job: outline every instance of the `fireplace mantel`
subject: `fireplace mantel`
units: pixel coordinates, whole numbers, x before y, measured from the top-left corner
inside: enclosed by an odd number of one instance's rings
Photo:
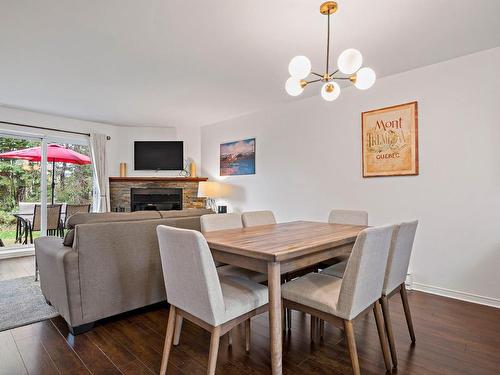
[[[129,212],[131,209],[131,190],[139,188],[149,189],[160,188],[175,188],[182,189],[183,200],[182,198],[183,209],[194,208],[201,208],[205,207],[205,199],[197,196],[199,182],[207,181],[207,177],[198,177],[194,178],[188,177],[173,177],[166,176],[162,177],[158,176],[150,177],[132,176],[126,177],[109,177],[111,210],[122,209]]]
[[[150,177],[130,176],[125,177],[109,177],[109,182],[143,182],[147,181],[160,182],[199,182],[206,181],[209,179],[206,177],[162,177],[156,176]]]

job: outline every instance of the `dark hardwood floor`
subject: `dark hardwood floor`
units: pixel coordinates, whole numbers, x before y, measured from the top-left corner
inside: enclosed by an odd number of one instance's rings
[[[68,331],[64,321],[61,317],[0,333],[0,374],[154,374],[159,372],[168,311],[167,306],[156,306],[151,308],[107,320],[98,324],[93,331],[74,338]],[[391,298],[390,310],[392,315],[400,367],[392,373],[433,375],[454,374],[467,375],[500,374],[500,310],[418,292],[410,292],[409,296],[417,338],[416,344],[412,345],[408,334],[401,302],[397,297]],[[341,331],[331,326],[326,325],[325,338],[320,344],[314,345],[309,344],[309,318],[294,311],[292,331],[284,339],[284,373],[297,375],[314,374],[352,374],[345,341]],[[227,347],[227,337],[221,340],[217,369],[217,374],[270,374],[270,365],[267,314],[252,320],[252,342],[250,355],[245,353],[244,326],[238,327],[233,335],[233,345],[231,349]],[[180,345],[173,349],[168,369],[168,374],[205,374],[209,345],[209,335],[201,329],[187,322],[182,333]],[[357,344],[363,374],[384,374],[385,370],[374,319],[372,313],[355,326]]]

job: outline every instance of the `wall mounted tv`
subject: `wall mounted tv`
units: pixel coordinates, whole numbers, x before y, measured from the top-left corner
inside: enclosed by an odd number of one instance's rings
[[[134,141],[134,170],[181,170],[184,168],[183,161],[183,141]]]

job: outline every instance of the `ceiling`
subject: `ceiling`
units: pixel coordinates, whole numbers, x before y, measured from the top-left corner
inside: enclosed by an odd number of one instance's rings
[[[288,0],[214,1],[154,0],[88,0],[82,1],[36,0],[1,1],[0,8],[0,103],[9,106],[77,118],[121,125],[170,126],[201,126],[259,110],[280,103],[294,101],[284,91],[288,63],[291,57],[302,53],[310,58],[316,71],[324,70],[326,18],[319,13],[320,1]],[[365,63],[376,70],[378,78],[500,45],[500,1],[486,0],[467,1],[457,0],[338,0],[339,8],[333,19],[333,63],[342,50],[349,47],[358,48],[363,54]],[[318,95],[319,89],[307,90],[306,95]]]

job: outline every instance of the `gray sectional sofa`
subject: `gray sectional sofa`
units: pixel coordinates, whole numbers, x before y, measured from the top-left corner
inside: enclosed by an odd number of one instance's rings
[[[165,225],[196,230],[200,230],[200,216],[213,211],[203,209],[190,209],[179,211],[144,211],[129,213],[81,213],[73,215],[68,221],[69,230],[64,239],[56,237],[43,237],[35,240],[35,249],[40,275],[41,288],[46,300],[54,306],[66,321],[72,334],[79,334],[92,328],[95,321],[128,311],[166,300],[164,284],[156,231],[157,225]]]

